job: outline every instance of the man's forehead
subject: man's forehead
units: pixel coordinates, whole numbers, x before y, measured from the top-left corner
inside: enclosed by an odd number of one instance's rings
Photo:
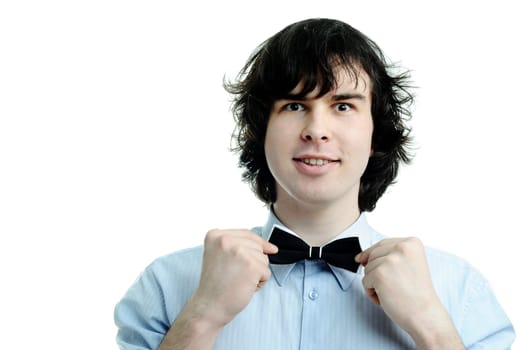
[[[353,92],[358,92],[367,96],[369,96],[371,92],[371,83],[368,74],[360,67],[348,67],[337,66],[333,70],[335,81],[329,92],[335,93],[340,91],[344,91],[348,93]],[[290,93],[292,95],[300,95],[304,90],[305,83],[302,79]],[[318,96],[321,88],[321,83],[318,83],[315,88],[305,96],[310,98]],[[320,82],[322,79],[320,76]]]

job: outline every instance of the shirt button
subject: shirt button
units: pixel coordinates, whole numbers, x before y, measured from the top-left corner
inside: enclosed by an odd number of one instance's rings
[[[319,294],[317,290],[316,289],[312,289],[308,294],[309,299],[312,300],[316,300],[318,298]]]

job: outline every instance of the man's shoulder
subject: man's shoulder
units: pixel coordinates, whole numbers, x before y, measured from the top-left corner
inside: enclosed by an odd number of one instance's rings
[[[440,270],[448,273],[452,273],[454,272],[464,274],[468,274],[479,273],[477,269],[469,262],[465,259],[459,256],[445,250],[436,247],[426,246],[425,250],[429,265],[431,270]]]
[[[204,249],[203,245],[196,246],[185,248],[168,253],[159,257],[154,260],[146,267],[146,271],[150,271],[156,273],[166,272],[172,275],[175,273],[194,273],[198,272],[200,273]],[[262,227],[258,226],[251,229],[254,233],[262,237]]]
[[[451,313],[453,307],[464,307],[468,301],[487,290],[492,290],[488,281],[482,273],[466,259],[441,249],[433,247],[426,247],[426,254],[431,275],[435,289],[445,305]]]
[[[171,272],[178,271],[193,270],[197,268],[200,270],[203,253],[203,245],[181,249],[158,257],[147,266],[146,270],[158,273],[163,272]]]
[[[444,249],[427,245],[423,241],[430,273],[437,289],[446,289],[451,288],[455,289],[462,288],[461,286],[473,288],[480,288],[486,286],[488,282],[481,272],[466,259]],[[381,240],[393,236],[387,236],[372,230],[373,244]]]
[[[444,272],[459,274],[480,274],[478,270],[467,260],[459,256],[444,249],[428,245],[424,242],[423,242],[427,259],[431,272],[446,271]],[[396,236],[388,236],[371,229],[371,237],[372,245],[386,238],[391,238]]]

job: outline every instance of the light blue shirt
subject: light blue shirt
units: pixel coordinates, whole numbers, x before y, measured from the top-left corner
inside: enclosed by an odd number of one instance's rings
[[[260,291],[256,292],[248,306],[224,327],[217,339],[213,350],[307,350],[314,349],[334,350],[357,349],[363,350],[402,349],[414,349],[415,345],[409,335],[389,319],[380,306],[375,305],[366,295],[362,286],[363,266],[355,273],[328,265],[321,260],[306,260],[295,264],[279,265],[271,264],[272,277]],[[121,349],[131,350],[142,349],[157,349],[167,331],[197,287],[200,277],[203,247],[196,247],[173,253],[158,259],[146,268],[115,308],[115,321],[118,328],[117,341]],[[515,333],[510,321],[499,304],[486,279],[475,269],[462,259],[434,249],[426,248],[428,263],[436,291],[458,330],[467,349],[489,349],[494,350],[509,349],[515,337]],[[356,222],[337,237],[358,236],[362,247],[366,249],[385,237],[370,228],[363,213]],[[270,210],[267,225],[253,229],[258,234],[267,239],[274,225],[284,226]]]

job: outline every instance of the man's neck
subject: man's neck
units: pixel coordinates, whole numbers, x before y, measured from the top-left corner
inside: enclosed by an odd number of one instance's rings
[[[311,246],[322,246],[331,240],[355,222],[360,216],[358,205],[336,206],[312,206],[290,205],[290,203],[282,203],[276,202],[273,206],[275,214],[282,223],[297,234]]]

